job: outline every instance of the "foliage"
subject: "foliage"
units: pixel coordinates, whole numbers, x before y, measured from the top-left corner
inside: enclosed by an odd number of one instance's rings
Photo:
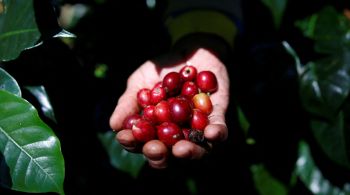
[[[315,51],[327,55],[315,61],[311,61],[305,65],[303,72],[300,72],[300,93],[304,108],[312,114],[311,128],[318,143],[325,153],[334,161],[345,167],[350,168],[350,138],[349,140],[350,131],[347,118],[350,113],[348,109],[350,86],[350,40],[348,35],[350,31],[350,21],[344,16],[331,7],[326,7],[318,13],[311,16],[303,21],[296,23],[302,28],[305,35],[311,38],[315,41]]]
[[[262,2],[269,8],[271,13],[273,15],[274,23],[277,30],[280,27],[283,17],[284,12],[286,8],[288,0],[263,0]]]
[[[301,141],[299,145],[299,155],[298,159],[296,163],[296,173],[305,184],[310,190],[314,194],[325,194],[329,195],[342,194],[350,194],[350,183],[345,183],[343,187],[338,187],[334,185],[323,175],[321,170],[316,165],[311,153],[309,145],[305,141]]]
[[[58,139],[47,125],[41,121],[35,108],[28,102],[19,96],[20,92],[19,87],[13,78],[0,69],[3,75],[8,75],[2,78],[1,84],[3,88],[0,92],[0,148],[2,156],[1,161],[1,171],[0,184],[2,186],[16,190],[30,192],[57,192],[64,194],[63,190],[64,170],[64,162],[60,147],[60,143]],[[15,92],[13,95],[11,92]]]
[[[63,156],[61,150],[60,142],[51,129],[40,119],[36,109],[27,101],[21,97],[21,91],[17,81],[4,70],[0,68],[0,148],[1,152],[0,159],[1,168],[0,185],[4,187],[19,191],[28,192],[56,192],[64,195],[63,184],[65,172]],[[12,60],[18,57],[21,52],[26,49],[32,48],[39,38],[40,34],[36,24],[34,14],[33,1],[11,1],[5,0],[1,2],[4,9],[0,16],[0,39],[2,43],[0,47],[0,60],[5,61]]]
[[[63,195],[64,165],[64,161],[61,153],[59,140],[54,135],[51,129],[41,121],[34,107],[23,99],[16,96],[5,91],[0,90],[0,114],[1,118],[0,125],[0,138],[1,142],[0,147],[1,152],[4,157],[1,160],[2,167],[1,172],[2,172],[0,180],[2,186],[16,190],[30,192],[57,192]],[[8,175],[4,173],[9,172]]]
[[[32,1],[10,0],[5,0],[1,1],[5,10],[0,15],[0,43],[1,41],[0,50],[0,60],[10,60],[14,59],[18,57],[21,51],[27,48],[33,47],[35,43],[39,40],[40,34],[35,21],[34,12]],[[13,20],[14,17],[17,20]]]
[[[305,55],[296,40],[277,35],[277,39],[249,40],[243,49],[249,48],[242,63],[249,68],[240,76],[248,83],[241,82],[245,99],[229,109],[238,115],[228,114],[231,138],[211,156],[200,161],[187,162],[170,159],[169,169],[156,171],[146,166],[143,155],[127,152],[115,139],[115,134],[108,126],[108,117],[116,103],[115,99],[122,91],[128,75],[119,69],[126,64],[129,72],[141,62],[151,57],[150,51],[158,47],[163,53],[164,48],[155,44],[156,37],[163,41],[162,37],[150,30],[148,19],[160,18],[155,13],[158,5],[146,11],[134,5],[130,6],[127,2],[117,3],[113,1],[93,1],[87,16],[73,22],[78,28],[70,27],[78,33],[78,40],[69,42],[69,48],[77,52],[86,72],[62,65],[57,69],[48,63],[45,71],[64,69],[57,78],[63,79],[50,86],[43,77],[33,79],[39,75],[28,72],[20,74],[18,80],[0,67],[0,186],[14,191],[36,193],[52,192],[64,194],[67,185],[71,191],[78,185],[88,189],[110,189],[136,193],[147,190],[154,193],[154,183],[158,182],[165,189],[176,182],[176,191],[198,194],[207,189],[215,188],[236,190],[224,179],[216,177],[214,182],[210,177],[225,174],[238,175],[239,179],[232,182],[244,190],[250,189],[260,195],[271,194],[278,195],[310,193],[315,194],[349,194],[350,142],[349,94],[350,90],[350,20],[333,7],[327,6],[303,19],[297,20],[293,26],[302,32],[302,37],[313,43],[312,58],[304,59]],[[34,50],[47,43],[45,48],[52,49],[50,40],[76,36],[60,27],[52,1],[33,0],[20,1],[0,0],[0,63],[21,69],[16,60],[39,56],[43,50]],[[263,0],[263,4],[269,10],[276,28],[282,31],[287,25],[283,24],[289,1]],[[81,86],[89,92],[75,99],[74,92],[79,93]],[[96,107],[91,113],[82,113],[82,107]],[[64,161],[60,143],[66,150],[65,157],[71,157],[68,163]],[[226,155],[234,155],[236,164],[231,165]],[[141,17],[136,21],[129,18],[130,12]],[[89,77],[94,77],[92,85],[84,80],[85,76]],[[119,25],[117,31],[111,31],[111,23]],[[67,75],[81,82],[77,86]],[[73,89],[66,94],[59,93],[67,88]],[[252,186],[245,188],[238,185],[247,183]],[[61,94],[63,105],[56,101]],[[99,10],[101,15],[95,18],[94,12]],[[46,56],[54,61],[58,55]],[[68,119],[61,113],[72,113]],[[113,50],[107,49],[106,44],[113,45]],[[27,79],[25,84],[16,81],[23,81],[23,75]],[[285,88],[296,86],[297,91]],[[92,119],[78,118],[92,115]],[[289,106],[289,102],[301,104]],[[118,17],[107,14],[114,12]],[[135,9],[125,9],[128,5]],[[82,174],[73,176],[72,172]],[[31,99],[26,99],[29,92]],[[247,106],[245,101],[252,103]],[[90,129],[84,128],[95,125]],[[187,190],[181,191],[182,186]],[[293,106],[303,108],[299,110]],[[82,160],[77,162],[71,159]]]
[[[140,154],[131,153],[123,149],[123,148],[115,139],[115,133],[111,131],[103,134],[101,132],[98,136],[109,155],[111,164],[117,169],[124,171],[128,173],[136,179],[141,169],[145,163],[146,161],[144,157]]]
[[[259,164],[261,165],[252,165],[251,169],[256,187],[261,195],[287,195],[288,193],[287,187],[281,182],[275,178],[268,172],[264,166],[264,165]]]

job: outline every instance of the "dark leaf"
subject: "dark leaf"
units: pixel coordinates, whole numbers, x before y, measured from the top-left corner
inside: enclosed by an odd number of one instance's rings
[[[0,15],[0,60],[6,61],[14,59],[18,57],[21,51],[27,48],[34,46],[38,40],[40,36],[35,20],[33,7],[32,0],[2,0],[3,11]]]
[[[300,92],[303,104],[308,111],[318,116],[330,119],[336,117],[349,93],[350,89],[350,53],[344,51],[343,55],[334,56],[322,59],[315,62],[311,62],[307,64],[307,69],[304,73],[300,78]]]
[[[343,52],[344,48],[349,49],[350,39],[349,33],[350,25],[350,21],[342,13],[338,13],[333,7],[325,7],[319,12],[312,15],[308,18],[300,21],[297,21],[296,24],[304,33],[304,35],[314,40],[315,40],[315,49],[317,52],[329,54],[338,54]]]
[[[251,168],[255,185],[255,186],[259,192],[260,195],[287,195],[288,193],[288,188],[280,181],[271,175],[267,169],[262,164],[258,164],[256,165],[252,165]]]
[[[115,139],[115,133],[111,131],[103,134],[101,132],[98,136],[103,145],[107,151],[109,155],[111,163],[114,167],[122,171],[129,173],[132,177],[137,177],[141,169],[146,161],[143,155],[141,154],[131,153],[125,150]]]
[[[349,141],[344,138],[346,138],[346,134],[350,134],[350,129],[346,129],[344,125],[345,121],[344,120],[344,115],[342,111],[337,118],[332,122],[326,122],[318,120],[313,120],[311,123],[311,127],[314,135],[318,143],[323,150],[329,158],[341,165],[350,168],[350,163],[349,158],[347,152],[347,145]]]
[[[35,19],[39,30],[41,34],[42,40],[45,40],[53,38],[62,37],[66,38],[67,37],[71,38],[75,38],[75,35],[65,30],[59,25],[58,20],[58,11],[57,13],[58,6],[53,3],[55,1],[49,0],[33,0],[33,2],[35,13]]]
[[[4,70],[5,69],[0,68],[0,90],[5,90],[19,97],[21,97],[21,91],[19,86],[16,80]]]
[[[274,21],[275,27],[278,28],[279,28],[281,22],[283,17],[283,14],[285,10],[287,4],[287,0],[262,0],[262,1],[270,10],[272,14]]]
[[[26,86],[25,88],[37,99],[40,104],[40,107],[45,116],[55,122],[56,122],[56,120],[54,112],[51,104],[47,93],[44,86]]]
[[[305,36],[309,37],[315,41],[315,51],[326,55],[325,57],[308,63],[299,73],[300,89],[300,96],[304,107],[313,117],[311,123],[311,128],[315,138],[321,148],[328,157],[335,162],[350,169],[350,128],[346,120],[350,110],[346,108],[350,90],[350,26],[350,22],[342,13],[338,13],[333,7],[325,7],[321,11],[302,21],[296,23],[303,31]]]
[[[346,183],[342,189],[336,186],[332,185],[332,183],[324,177],[322,173],[315,163],[313,159],[311,154],[310,149],[307,143],[302,141],[299,145],[299,155],[296,165],[296,173],[301,180],[313,194],[326,195],[350,194],[350,183]]]

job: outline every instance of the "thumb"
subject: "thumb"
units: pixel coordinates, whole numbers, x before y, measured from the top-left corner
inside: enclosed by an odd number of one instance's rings
[[[132,114],[138,113],[139,109],[137,102],[136,95],[134,90],[127,89],[121,97],[119,98],[118,103],[109,121],[110,127],[115,131],[120,131],[122,128],[123,122],[126,117]]]

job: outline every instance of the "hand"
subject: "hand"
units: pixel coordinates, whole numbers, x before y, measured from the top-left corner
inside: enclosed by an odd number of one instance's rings
[[[142,152],[147,159],[150,165],[155,168],[165,168],[167,164],[168,155],[172,155],[178,158],[195,159],[200,159],[208,152],[207,149],[189,141],[185,140],[180,140],[172,147],[171,152],[160,140],[152,140],[140,146],[134,138],[130,129],[122,129],[122,124],[124,119],[131,114],[138,113],[140,109],[137,103],[136,96],[137,92],[142,88],[152,88],[158,82],[168,73],[172,71],[178,71],[186,64],[183,62],[177,62],[170,64],[163,65],[158,65],[151,61],[147,61],[136,70],[128,79],[126,91],[122,94],[114,111],[110,119],[110,125],[113,130],[117,132],[116,138],[125,149],[132,152]],[[205,128],[204,133],[205,138],[209,141],[209,147],[212,147],[212,143],[218,142],[226,140],[228,135],[228,131],[225,120],[225,115],[229,102],[229,77],[225,65],[212,53],[205,49],[201,48],[195,51],[186,61],[196,67],[198,71],[205,70],[211,70],[217,76],[218,82],[218,90],[210,96],[213,106],[213,110],[209,117],[209,125]]]

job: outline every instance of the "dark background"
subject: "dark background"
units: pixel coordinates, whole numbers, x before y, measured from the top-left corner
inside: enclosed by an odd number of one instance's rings
[[[350,6],[343,1],[295,0],[289,1],[280,29],[276,30],[273,25],[273,21],[269,11],[260,1],[252,0],[241,1],[244,15],[243,28],[237,39],[227,67],[232,81],[230,107],[227,114],[227,121],[229,128],[229,137],[227,141],[217,145],[210,155],[199,161],[191,161],[172,159],[169,168],[162,170],[156,170],[144,165],[137,180],[109,165],[109,158],[97,137],[97,133],[110,131],[108,121],[119,97],[124,91],[128,76],[145,61],[167,53],[170,49],[170,39],[163,25],[162,14],[166,6],[166,1],[159,1],[154,9],[148,9],[144,1],[107,1],[99,5],[95,1],[67,0],[60,3],[83,3],[91,6],[92,10],[69,31],[78,36],[72,49],[58,39],[48,39],[39,47],[22,52],[18,59],[5,63],[4,67],[22,86],[33,85],[44,85],[47,91],[56,115],[57,124],[40,113],[44,121],[52,127],[61,142],[66,167],[65,188],[66,194],[134,194],[138,193],[149,194],[190,194],[187,182],[190,177],[196,182],[198,194],[256,194],[249,169],[251,164],[263,162],[272,174],[283,182],[288,183],[293,169],[296,156],[298,140],[303,137],[313,141],[307,133],[307,118],[299,102],[298,93],[297,74],[294,68],[293,59],[282,50],[281,40],[287,40],[300,55],[302,63],[319,57],[313,51],[313,42],[304,37],[300,31],[294,27],[294,21],[301,19],[317,11],[325,5],[330,4],[340,10]],[[237,103],[244,110],[251,124],[249,136],[258,141],[255,145],[247,145],[244,134],[239,125],[236,110]],[[341,170],[320,155],[320,160],[333,176],[341,174]],[[95,66],[102,63],[108,66],[107,76],[103,78],[94,77]],[[291,190],[291,194],[310,194],[299,181],[295,188]],[[36,98],[23,88],[23,97],[40,109]],[[0,194],[26,194],[11,191],[0,188]],[[56,9],[59,15],[59,2]]]

